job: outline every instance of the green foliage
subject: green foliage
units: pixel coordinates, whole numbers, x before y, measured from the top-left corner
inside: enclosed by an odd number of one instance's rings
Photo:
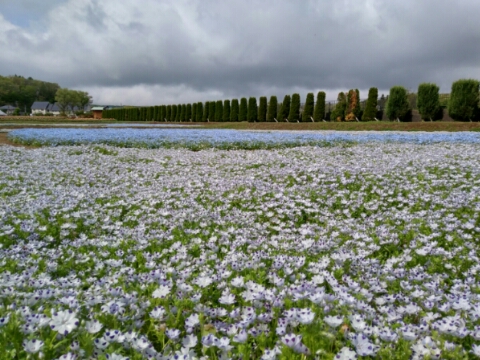
[[[196,122],[200,122],[204,121],[204,111],[203,104],[202,102],[198,102],[197,105],[196,118]]]
[[[215,121],[218,122],[222,122],[223,120],[223,104],[222,100],[218,100],[215,105]]]
[[[253,122],[257,121],[258,110],[257,105],[257,101],[255,97],[250,97],[248,102],[247,119],[249,122]]]
[[[362,121],[372,121],[376,119],[377,109],[378,93],[378,89],[375,87],[373,87],[369,89],[368,98],[366,103],[364,112],[362,117]]]
[[[290,111],[288,117],[289,121],[300,121],[300,94],[296,93],[292,95],[291,102]]]
[[[232,99],[231,105],[230,120],[230,121],[235,122],[237,122],[239,117],[239,103],[238,99]]]
[[[305,105],[302,117],[303,121],[307,121],[308,122],[314,120],[313,116],[314,114],[314,94],[312,93],[308,93],[306,99]]]
[[[171,121],[177,121],[177,105],[172,105],[171,117]]]
[[[280,121],[284,121],[288,118],[290,110],[291,100],[291,96],[289,95],[285,95],[283,102],[282,102],[280,110],[278,115]]]
[[[361,109],[360,106],[360,95],[358,89],[352,90],[354,89],[350,89],[347,95],[347,105],[345,111],[345,117],[344,117],[346,121],[352,121],[357,120],[360,116]]]
[[[167,121],[170,122],[171,120],[172,109],[172,105],[167,105],[166,108],[166,112],[165,116]]]
[[[84,109],[87,105],[91,103],[91,96],[89,96],[87,92],[72,90],[64,88],[65,89],[58,89],[55,95],[55,101],[56,101],[61,113],[67,113],[67,111],[73,112],[75,107],[80,109]]]
[[[209,101],[209,108],[208,115],[209,121],[215,121],[215,115],[216,117],[215,108],[216,106],[215,101],[211,101],[210,103]]]
[[[314,120],[317,122],[324,120],[325,113],[325,109],[326,93],[322,91],[321,91],[317,93],[317,100],[315,105]]]
[[[240,103],[239,114],[238,121],[246,121],[247,119],[247,110],[248,108],[247,103],[247,99],[245,98],[241,98]]]
[[[230,100],[224,100],[223,109],[223,121],[229,121],[230,119],[231,106],[230,105]]]
[[[345,110],[347,106],[347,100],[346,96],[344,92],[340,92],[338,95],[337,99],[337,103],[336,103],[334,108],[331,113],[330,118],[330,120],[335,121],[343,121],[344,119]]]
[[[418,88],[417,103],[417,107],[422,119],[428,119],[432,121],[438,116],[440,111],[441,111],[439,97],[439,88],[436,84],[430,83],[421,83]]]
[[[462,79],[453,83],[448,106],[448,110],[449,114],[453,119],[462,121],[471,120],[475,117],[478,112],[479,106],[479,81],[472,79]]]
[[[210,102],[206,101],[208,102],[205,102],[204,112],[202,117],[202,121],[205,122],[207,122],[209,120],[209,116]]]
[[[389,120],[394,120],[405,121],[410,109],[408,100],[407,95],[407,91],[404,87],[400,86],[395,86],[390,89],[390,91],[386,107],[386,114]]]
[[[267,98],[265,97],[260,97],[259,100],[258,117],[258,121],[261,122],[265,122],[267,119]]]
[[[180,117],[180,121],[182,121],[182,122],[186,120],[186,104],[182,104],[181,107]]]
[[[146,113],[145,120],[147,121],[151,121],[153,117],[152,114],[152,109],[151,107],[147,107],[145,111],[146,111]]]
[[[191,120],[192,122],[192,103],[191,105],[190,103],[186,105],[186,113],[185,120],[190,122]]]
[[[197,103],[193,103],[191,106],[191,121],[196,122],[196,118],[197,106],[198,104]]]
[[[278,101],[276,96],[271,96],[268,106],[267,119],[268,122],[274,122],[277,117],[277,115]]]

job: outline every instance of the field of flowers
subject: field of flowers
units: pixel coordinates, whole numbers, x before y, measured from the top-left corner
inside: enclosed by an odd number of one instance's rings
[[[480,231],[480,151],[475,136],[458,134],[455,141],[439,137],[435,141],[419,136],[412,141],[341,142],[324,147],[312,146],[257,151],[207,149],[195,152],[179,148],[144,149],[114,147],[99,144],[47,147],[29,150],[4,146],[0,148],[0,341],[1,359],[341,359],[369,358],[390,359],[472,359],[480,356],[480,267],[478,238]]]

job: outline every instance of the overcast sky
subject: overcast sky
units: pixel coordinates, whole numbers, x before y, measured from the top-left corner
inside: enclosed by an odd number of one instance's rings
[[[0,0],[0,75],[20,75],[57,83],[62,87],[89,91],[96,104],[154,105],[277,95],[280,102],[285,94],[299,93],[303,102],[308,92],[327,91],[327,99],[335,99],[339,91],[347,91],[352,88],[360,89],[362,98],[366,98],[368,88],[374,86],[386,93],[391,86],[401,85],[414,92],[420,82],[436,82],[443,92],[449,92],[452,82],[460,78],[480,78],[480,0],[472,0],[185,0]]]

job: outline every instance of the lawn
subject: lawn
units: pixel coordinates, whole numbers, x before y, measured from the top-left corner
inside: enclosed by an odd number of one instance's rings
[[[386,359],[472,359],[480,355],[479,221],[480,152],[476,143],[367,143],[341,143],[325,147],[302,147],[256,151],[207,149],[194,152],[187,149],[139,149],[98,145],[43,147],[31,150],[0,145],[0,346],[3,358],[58,359],[127,359],[335,359],[373,358]]]

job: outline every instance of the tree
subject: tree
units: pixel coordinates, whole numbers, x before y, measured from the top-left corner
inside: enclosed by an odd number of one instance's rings
[[[75,105],[77,106],[78,110],[84,112],[87,108],[92,102],[92,97],[87,93],[89,92],[81,91],[76,91],[76,103]]]
[[[191,120],[192,122],[196,122],[196,116],[197,108],[198,104],[197,103],[193,103],[191,106],[192,111],[190,112],[192,112],[191,116]]]
[[[279,117],[281,120],[282,121],[288,121],[288,118],[290,110],[291,100],[291,96],[289,95],[285,95],[280,112]]]
[[[226,122],[230,121],[230,113],[231,111],[230,100],[224,100],[223,109],[223,121],[227,121]]]
[[[170,122],[171,121],[172,105],[167,105],[166,107],[166,111],[165,118],[166,116],[166,121]]]
[[[422,119],[428,119],[432,122],[439,114],[440,109],[439,92],[439,88],[436,84],[430,83],[423,83],[418,86],[417,101],[417,107]]]
[[[71,90],[64,88],[62,89],[58,89],[55,96],[55,99],[60,110],[61,115],[62,114],[66,114],[67,111],[69,107],[73,109],[73,105],[76,101],[76,93]]]
[[[464,121],[468,120],[471,121],[478,114],[479,106],[479,81],[472,79],[462,79],[453,83],[448,106],[449,115],[454,119]]]
[[[347,95],[347,106],[345,110],[345,120],[348,121],[359,120],[361,108],[360,107],[360,98],[358,89],[352,90],[354,89],[350,89]]]
[[[342,121],[344,118],[345,110],[347,106],[347,100],[346,96],[344,92],[340,92],[338,95],[337,99],[337,103],[336,103],[334,108],[331,113],[331,120],[336,121]]]
[[[230,121],[235,122],[237,122],[239,119],[239,103],[238,99],[232,99],[231,105],[230,120]]]
[[[366,103],[364,112],[362,117],[362,121],[371,121],[376,120],[377,109],[378,93],[378,89],[374,87],[373,87],[369,89],[368,98]]]
[[[215,101],[211,101],[210,103],[209,101],[209,109],[208,113],[209,117],[209,121],[215,121],[216,112],[215,111],[216,105]]]
[[[288,117],[289,120],[299,122],[300,120],[300,94],[296,93],[292,95],[291,102],[290,111]]]
[[[172,105],[171,117],[171,121],[174,122],[177,120],[177,105]]]
[[[204,112],[203,114],[202,121],[205,122],[209,121],[209,114],[210,104],[207,100],[207,102],[205,102]]]
[[[258,118],[258,121],[261,122],[266,122],[267,118],[267,97],[262,96],[262,97],[259,98]]]
[[[246,121],[247,119],[247,112],[248,108],[247,104],[247,100],[245,97],[241,98],[240,103],[238,122],[239,121]]]
[[[204,113],[203,104],[202,102],[198,102],[197,104],[196,121],[196,122],[200,122],[204,121],[203,116],[204,118]]]
[[[191,122],[192,120],[192,103],[191,105],[190,103],[186,105],[186,113],[185,120]]]
[[[313,114],[314,116],[314,94],[312,93],[308,93],[307,95],[302,118],[305,121],[314,121]]]
[[[317,100],[315,104],[314,119],[317,122],[324,120],[325,112],[325,105],[326,93],[322,91],[321,91],[317,93]]]
[[[146,118],[145,116],[146,121],[151,121],[152,119],[152,109],[151,107],[147,107],[146,110]]]
[[[386,106],[386,114],[389,120],[394,120],[401,121],[405,120],[409,112],[409,103],[407,97],[407,91],[404,87],[400,86],[395,86],[390,89],[389,97]]]
[[[248,102],[247,119],[250,122],[256,122],[257,120],[258,110],[257,105],[257,101],[255,97],[250,97]]]
[[[278,120],[276,120],[277,116],[278,101],[276,96],[271,96],[268,106],[267,121],[270,122],[277,121],[278,123]]]
[[[187,117],[186,108],[186,104],[182,104],[181,107],[180,120],[181,122],[186,121],[186,115]]]

